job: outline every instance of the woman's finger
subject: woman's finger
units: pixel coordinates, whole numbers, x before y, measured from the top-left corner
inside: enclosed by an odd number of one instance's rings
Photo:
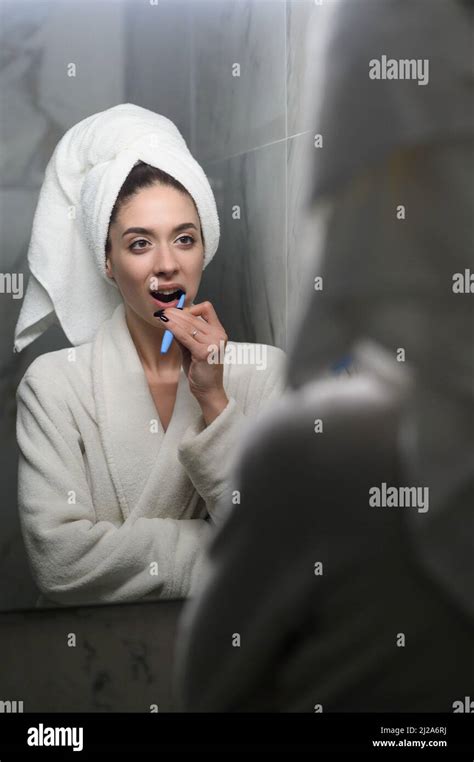
[[[195,329],[199,332],[201,336],[206,336],[213,332],[212,330],[206,321],[198,317],[193,316],[188,313],[176,308],[167,308],[164,312],[165,316],[168,317],[169,321],[173,323],[185,327],[191,334]]]
[[[204,302],[197,304],[191,306],[187,311],[193,315],[202,317],[207,322],[211,325],[219,326],[223,328],[220,322],[216,312],[211,302],[205,300]]]
[[[200,342],[198,333],[195,338],[192,334],[193,329],[199,331],[199,328],[193,323],[181,320],[182,315],[169,315],[170,319],[165,325],[167,329],[171,331],[174,337],[189,350],[196,359],[202,360],[207,358],[207,347],[208,343],[203,334]],[[177,314],[181,310],[176,310]],[[170,308],[169,313],[170,311],[175,308]]]

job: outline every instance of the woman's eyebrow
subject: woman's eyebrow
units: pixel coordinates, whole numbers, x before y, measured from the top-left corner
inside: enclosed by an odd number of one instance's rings
[[[128,234],[133,233],[148,235],[150,236],[153,235],[153,231],[145,228],[139,227],[130,227],[122,234],[122,238],[123,237]],[[193,228],[197,231],[197,228],[195,224],[191,222],[187,223],[182,223],[175,227],[172,231],[172,233],[176,233],[186,229]]]

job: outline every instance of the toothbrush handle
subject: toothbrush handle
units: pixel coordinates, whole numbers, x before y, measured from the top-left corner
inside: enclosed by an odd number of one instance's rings
[[[166,353],[170,346],[174,337],[172,333],[169,329],[166,329],[162,340],[161,349],[161,353]],[[178,304],[176,305],[178,309],[183,309],[184,304],[186,295],[184,292],[179,299]]]
[[[161,347],[161,353],[166,353],[171,345],[173,339],[173,335],[171,331],[167,329],[166,330],[163,337]]]

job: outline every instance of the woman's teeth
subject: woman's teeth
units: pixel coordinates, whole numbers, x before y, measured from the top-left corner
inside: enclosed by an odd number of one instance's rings
[[[156,299],[162,302],[171,302],[179,298],[183,292],[181,289],[169,290],[171,289],[167,289],[162,291],[151,291],[152,296]]]

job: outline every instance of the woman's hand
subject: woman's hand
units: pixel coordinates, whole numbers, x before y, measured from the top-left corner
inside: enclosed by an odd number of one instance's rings
[[[200,404],[206,424],[210,424],[229,403],[223,385],[223,365],[221,361],[221,343],[224,351],[228,337],[211,303],[207,301],[181,310],[174,307],[164,309],[163,313],[169,320],[166,324],[166,328],[171,330],[181,349],[183,358],[183,366],[188,379],[190,390]]]

